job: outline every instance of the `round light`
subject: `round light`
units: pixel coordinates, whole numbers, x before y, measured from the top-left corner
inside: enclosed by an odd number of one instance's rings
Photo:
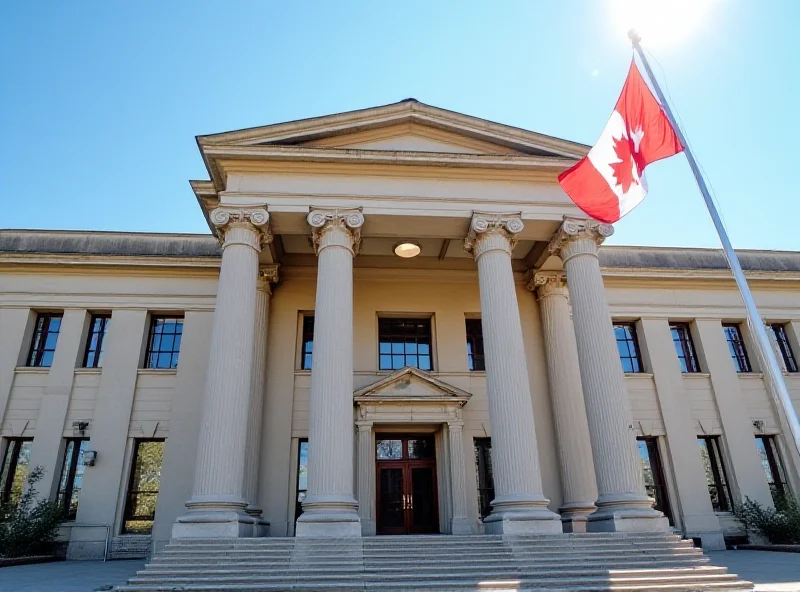
[[[413,242],[403,242],[398,244],[394,248],[394,253],[398,256],[402,258],[412,258],[420,254],[422,248],[417,244]]]

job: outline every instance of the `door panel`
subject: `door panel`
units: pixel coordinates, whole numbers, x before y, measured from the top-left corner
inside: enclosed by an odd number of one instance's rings
[[[435,471],[434,466],[409,466],[411,502],[409,531],[418,533],[435,532],[438,526],[438,510],[436,502]]]
[[[377,519],[382,531],[388,533],[395,532],[402,533],[406,531],[405,518],[405,497],[404,493],[405,483],[404,469],[401,465],[396,467],[381,467],[379,473],[378,494],[379,498],[377,506],[379,514]]]

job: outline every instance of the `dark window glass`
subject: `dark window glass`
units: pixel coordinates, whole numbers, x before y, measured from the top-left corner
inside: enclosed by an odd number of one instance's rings
[[[164,448],[164,439],[147,440],[137,439],[134,444],[131,472],[125,506],[123,527],[122,534],[149,534],[152,530],[156,504],[159,492]]]
[[[301,369],[311,369],[312,365],[313,351],[314,327],[314,316],[303,316],[301,364]]]
[[[707,484],[714,512],[732,512],[732,498],[722,457],[719,436],[702,436],[697,439],[701,452],[701,457],[706,476]]]
[[[485,364],[482,329],[482,324],[480,319],[466,319],[466,330],[467,346],[468,366],[470,371],[485,371]]]
[[[746,373],[752,371],[749,359],[745,347],[740,326],[737,324],[723,324],[723,329],[728,346],[736,371],[740,373]]]
[[[614,332],[618,351],[624,373],[637,373],[643,371],[636,333],[635,326],[633,323],[614,323]]]
[[[673,341],[682,372],[685,373],[695,373],[700,372],[700,369],[690,330],[689,325],[684,323],[672,323],[670,327]]]
[[[51,367],[60,329],[62,314],[43,313],[39,313],[36,320],[36,324],[29,354],[27,359],[26,366],[31,367]]]
[[[482,520],[491,513],[491,503],[495,496],[494,491],[492,464],[491,442],[491,438],[474,438],[474,447],[476,467],[477,484],[479,511]]]
[[[799,371],[798,365],[787,336],[785,324],[773,324],[769,326],[772,330],[777,344],[785,365],[787,372],[795,373]]]
[[[378,460],[401,460],[403,457],[402,439],[378,439],[376,442],[376,456]]]
[[[146,368],[169,369],[177,367],[183,328],[183,317],[167,316],[152,317],[146,357]]]
[[[672,524],[671,510],[668,498],[668,492],[659,450],[657,437],[640,437],[636,439],[641,462],[644,481],[647,495],[655,500],[654,508],[664,514]]]
[[[379,323],[379,350],[380,360],[379,369],[384,370],[396,370],[408,366],[414,367],[427,371],[432,370],[431,335],[431,322],[430,318],[418,319],[380,318]]]
[[[5,442],[6,446],[2,466],[0,470],[0,505],[5,504],[16,505],[23,490],[28,471],[32,442],[32,438],[7,438]]]
[[[63,512],[66,520],[74,520],[76,516],[79,498],[82,487],[82,480],[85,467],[83,463],[84,452],[88,449],[89,440],[82,438],[69,438],[66,443],[61,476],[57,497],[57,501]]]
[[[302,439],[299,441],[298,460],[297,485],[297,493],[296,504],[295,521],[302,513],[302,503],[306,496],[307,491],[308,473],[308,439]]]
[[[111,319],[111,315],[92,315],[90,325],[90,330],[87,340],[86,349],[84,357],[83,367],[92,368],[97,368],[102,367],[102,362],[105,336]]]
[[[775,436],[756,436],[755,442],[761,458],[762,463],[774,500],[777,501],[788,493],[788,487],[784,469],[776,444]]]

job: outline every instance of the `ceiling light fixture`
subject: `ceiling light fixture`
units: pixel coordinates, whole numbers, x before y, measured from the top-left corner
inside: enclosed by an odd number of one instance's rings
[[[420,254],[422,248],[417,243],[409,241],[404,241],[394,246],[394,253],[398,256],[402,258],[412,258]]]

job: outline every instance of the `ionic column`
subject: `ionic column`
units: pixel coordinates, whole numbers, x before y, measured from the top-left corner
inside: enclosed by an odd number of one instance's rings
[[[358,511],[361,522],[361,531],[363,535],[376,535],[376,525],[372,515],[373,511],[373,503],[375,492],[375,446],[372,434],[373,422],[369,421],[357,421],[358,436],[357,455],[358,460],[357,489],[359,507]]]
[[[594,501],[597,497],[595,474],[586,416],[575,335],[570,315],[566,277],[563,272],[536,273],[527,287],[535,291],[538,298],[542,323],[551,399],[559,457],[559,465],[563,491],[563,503],[559,509],[565,532],[586,532],[587,517],[595,511]]]
[[[218,229],[223,251],[213,324],[198,448],[193,494],[187,503],[188,513],[178,519],[173,528],[173,537],[228,537],[251,536],[254,519],[244,513],[247,504],[243,496],[248,417],[250,402],[252,363],[253,359],[258,257],[262,245],[271,239],[269,232],[264,233],[270,216],[264,208],[246,209],[219,207],[212,212],[210,218]]]
[[[669,529],[668,520],[652,507],[653,501],[645,493],[641,466],[633,433],[630,429],[631,415],[624,375],[619,358],[598,258],[598,245],[613,232],[613,226],[592,221],[566,219],[549,246],[550,253],[561,256],[568,280],[588,425],[595,466],[598,492],[597,511],[589,517],[588,531],[652,531]]]
[[[548,510],[548,500],[543,496],[531,397],[523,337],[510,254],[516,242],[515,236],[524,228],[519,214],[503,215],[474,212],[464,248],[474,256],[478,269],[492,445],[493,473],[496,497],[492,502],[492,513],[483,520],[488,534],[511,534],[531,532],[562,532],[559,516]]]
[[[364,218],[360,211],[352,209],[332,210],[312,210],[307,218],[313,232],[313,241],[318,257],[317,287],[314,329],[314,353],[312,365],[309,416],[309,445],[308,490],[303,505],[303,513],[297,521],[296,537],[332,537],[361,536],[361,530],[357,510],[358,504],[353,495],[353,445],[354,441],[353,386],[353,258],[357,250]]]
[[[254,333],[253,361],[251,377],[250,402],[248,417],[244,481],[243,486],[244,496],[248,504],[245,512],[259,519],[255,536],[267,536],[269,524],[260,518],[262,511],[258,504],[261,433],[264,393],[266,381],[266,364],[270,301],[272,293],[271,284],[278,281],[278,267],[274,265],[259,270],[257,282]]]
[[[472,529],[469,523],[467,513],[467,502],[463,432],[464,421],[448,421],[448,439],[450,454],[450,477],[452,488],[452,511],[451,534],[456,535],[472,534]]]

